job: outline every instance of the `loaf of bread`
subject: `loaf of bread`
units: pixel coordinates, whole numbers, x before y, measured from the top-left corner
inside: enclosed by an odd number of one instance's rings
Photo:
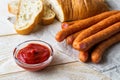
[[[46,0],[47,4],[51,6],[51,7],[54,11],[56,13],[56,17],[57,17],[59,21],[63,22],[65,21],[69,21],[81,19],[87,18],[95,15],[105,11],[108,11],[109,9],[106,3],[104,3],[104,0]]]
[[[31,31],[32,33],[32,31],[35,27],[38,22],[40,22],[41,19],[43,15],[43,4],[41,0],[20,0],[20,5],[18,9],[19,9],[18,12],[17,19],[15,23],[15,29],[17,33],[22,34],[29,34]]]

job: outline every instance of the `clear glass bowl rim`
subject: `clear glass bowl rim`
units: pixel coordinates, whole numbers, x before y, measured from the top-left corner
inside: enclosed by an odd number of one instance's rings
[[[25,41],[21,43],[16,46],[13,52],[13,56],[16,62],[27,67],[33,67],[42,65],[46,63],[47,63],[47,61],[53,57],[53,50],[52,46],[48,43],[44,41],[40,40],[28,40],[26,41]],[[41,42],[49,46],[50,50],[50,57],[45,61],[41,63],[35,64],[29,64],[19,61],[16,56],[17,52],[16,52],[19,46],[25,44],[23,43],[32,42],[30,41],[37,42]],[[47,46],[46,45],[46,47],[47,47]]]

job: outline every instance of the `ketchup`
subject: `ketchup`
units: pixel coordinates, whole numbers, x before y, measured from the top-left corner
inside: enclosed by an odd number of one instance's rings
[[[39,44],[33,43],[28,44],[26,47],[25,47],[20,50],[19,51],[17,57],[18,60],[25,63],[30,64],[34,64],[41,63],[47,60],[50,56],[50,51],[46,46]]]

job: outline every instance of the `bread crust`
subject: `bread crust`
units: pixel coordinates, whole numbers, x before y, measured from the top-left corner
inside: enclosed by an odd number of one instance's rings
[[[56,14],[60,14],[56,16],[58,17],[57,18],[62,22],[67,21],[77,20],[80,19],[84,19],[98,14],[102,12],[108,11],[109,9],[105,2],[102,0],[56,0],[58,4],[58,5],[56,6],[58,6],[62,9],[58,11],[62,11],[61,12],[61,13],[57,13],[57,11],[55,11],[55,8],[52,9],[56,12]],[[51,6],[54,7],[56,7],[54,4],[53,6],[54,2],[53,4],[54,1],[50,2],[52,0],[47,0],[48,4],[49,2]],[[59,17],[59,16],[63,16],[61,17],[63,18]],[[63,15],[61,14],[62,13],[63,13]]]
[[[16,0],[18,1],[13,1],[8,3],[8,11],[13,14],[15,15],[19,14],[18,13],[19,4],[20,0]],[[13,3],[17,5],[14,5],[14,7],[13,7]]]
[[[31,33],[34,29],[36,25],[40,22],[41,22],[41,21],[43,14],[43,4],[41,0],[41,6],[42,4],[41,9],[42,10],[40,10],[38,15],[37,13],[37,15],[31,23],[32,24],[27,25],[24,29],[18,29],[16,28],[16,24],[18,21],[18,16],[20,15],[20,11],[21,1],[23,0],[20,0],[19,6],[18,10],[19,8],[17,18],[15,23],[14,26],[15,29],[18,34],[26,35]]]
[[[44,16],[42,17],[41,24],[44,25],[48,25],[53,23],[55,18],[55,14],[49,7],[49,5],[48,7],[45,3],[44,6]]]

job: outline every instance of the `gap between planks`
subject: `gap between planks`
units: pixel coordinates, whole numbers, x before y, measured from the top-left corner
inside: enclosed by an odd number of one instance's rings
[[[19,34],[16,33],[12,33],[14,34],[6,34],[0,35],[0,37],[12,36],[17,35]]]

